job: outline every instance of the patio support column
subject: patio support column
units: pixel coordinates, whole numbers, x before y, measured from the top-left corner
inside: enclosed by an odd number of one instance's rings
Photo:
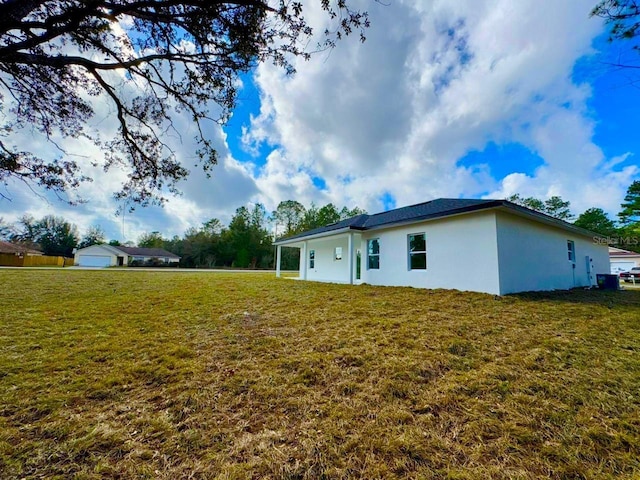
[[[308,266],[307,251],[307,241],[304,241],[301,250],[300,254],[300,258],[301,276],[302,280],[307,280],[307,270]]]
[[[281,246],[279,245],[277,246],[276,255],[276,277],[280,277],[281,275]]]
[[[349,284],[354,284],[354,261],[353,248],[354,244],[353,239],[353,233],[348,233],[348,240],[347,259],[349,274]]]

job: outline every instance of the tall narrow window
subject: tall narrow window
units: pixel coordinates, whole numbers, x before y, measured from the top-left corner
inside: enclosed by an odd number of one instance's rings
[[[426,247],[426,238],[424,233],[417,234],[412,234],[408,235],[408,262],[409,270],[422,270],[427,268]]]
[[[575,246],[574,241],[570,240],[567,240],[568,258],[569,262],[575,262]]]
[[[380,269],[380,259],[379,261],[380,252],[379,239],[370,239],[367,243],[367,261],[368,269]]]
[[[315,269],[315,250],[310,250],[309,253],[309,268],[313,269],[314,267]]]

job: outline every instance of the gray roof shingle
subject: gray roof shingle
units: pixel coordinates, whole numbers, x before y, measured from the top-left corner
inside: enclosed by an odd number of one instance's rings
[[[450,199],[442,198],[418,204],[399,208],[376,214],[369,216],[364,225],[365,229],[391,224],[406,222],[451,215],[494,206],[499,201],[493,200],[459,199]]]
[[[291,240],[311,236],[345,228],[356,230],[365,230],[386,225],[398,224],[452,215],[497,206],[505,202],[501,200],[455,199],[440,198],[430,201],[391,210],[372,215],[364,214],[349,218],[341,221],[284,238],[278,240]]]
[[[156,257],[180,258],[179,256],[172,253],[164,249],[158,248],[143,248],[135,247],[115,246],[115,248],[129,255],[133,256]]]
[[[18,244],[2,241],[0,241],[0,253],[9,254],[21,254],[42,255],[43,252]]]

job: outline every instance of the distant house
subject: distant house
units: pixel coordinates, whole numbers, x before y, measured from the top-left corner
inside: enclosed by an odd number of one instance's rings
[[[640,253],[625,250],[613,247],[609,247],[609,253],[611,273],[614,274],[631,270],[634,267],[640,267]]]
[[[134,262],[137,264],[164,264],[176,266],[179,263],[180,257],[163,249],[157,248],[146,248],[115,246],[104,244],[100,244],[78,249],[75,253],[75,264],[79,266],[94,267],[125,266],[130,265]]]
[[[22,256],[40,256],[44,253],[35,249],[29,248],[19,244],[2,241],[0,241],[0,254],[6,254]]]
[[[560,220],[504,200],[438,199],[432,201],[371,215],[360,215],[329,225],[276,241],[277,250],[276,269],[279,277],[282,246],[300,248],[300,278],[304,280],[427,288],[446,288],[500,294],[539,290],[566,289],[596,285],[596,274],[610,272],[607,245],[599,240],[597,235]]]

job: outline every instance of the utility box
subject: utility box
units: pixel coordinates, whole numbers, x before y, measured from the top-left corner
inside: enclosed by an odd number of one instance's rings
[[[596,274],[597,282],[599,289],[612,290],[619,290],[619,279],[618,275],[610,274]]]

